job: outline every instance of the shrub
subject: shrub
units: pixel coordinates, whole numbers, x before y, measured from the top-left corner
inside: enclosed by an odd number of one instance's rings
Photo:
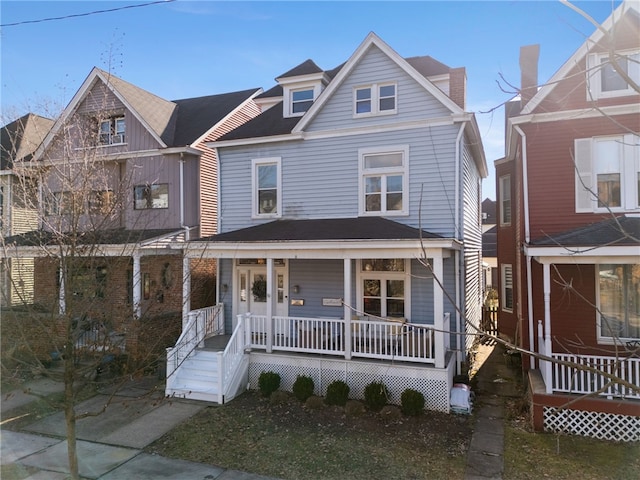
[[[350,388],[344,381],[337,380],[328,385],[325,399],[325,403],[329,405],[335,405],[344,406],[348,399]]]
[[[303,376],[299,375],[293,385],[292,390],[294,395],[298,400],[302,402],[306,401],[309,397],[313,395],[314,391],[314,382],[312,378],[308,376]]]
[[[364,395],[365,403],[369,409],[377,412],[381,410],[387,403],[388,393],[387,387],[383,383],[379,382],[372,382],[365,387]]]
[[[279,374],[275,372],[267,372],[263,371],[259,377],[259,388],[263,396],[268,397],[280,387],[281,378]]]
[[[382,408],[380,412],[380,416],[384,419],[388,421],[396,421],[401,419],[402,415],[401,411],[397,406],[393,405],[387,405]]]
[[[401,409],[403,414],[410,416],[415,416],[419,415],[423,412],[425,403],[424,397],[422,393],[416,390],[412,389],[407,389],[402,392],[401,398]]]
[[[311,409],[315,410],[319,410],[323,408],[324,407],[324,403],[322,398],[314,395],[308,398],[305,403],[305,407]]]
[[[281,390],[277,390],[273,392],[269,398],[270,404],[275,405],[280,405],[287,404],[289,401],[289,394],[286,392]]]
[[[352,417],[359,416],[365,413],[365,408],[363,403],[357,400],[348,400],[345,406],[345,411],[346,415]]]

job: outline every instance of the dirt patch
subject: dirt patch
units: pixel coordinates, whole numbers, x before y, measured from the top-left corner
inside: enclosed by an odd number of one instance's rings
[[[319,409],[307,408],[290,395],[280,403],[274,404],[254,391],[249,391],[224,406],[214,406],[207,408],[147,448],[148,452],[286,479],[385,479],[462,478],[464,474],[466,454],[472,433],[473,416],[451,415],[428,411],[417,417],[396,416],[366,411],[359,415],[346,415],[344,407],[324,406]]]

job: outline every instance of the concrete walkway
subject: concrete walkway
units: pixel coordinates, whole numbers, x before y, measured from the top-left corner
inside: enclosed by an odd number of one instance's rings
[[[521,395],[518,390],[520,371],[520,366],[511,363],[509,355],[505,355],[505,348],[501,345],[480,345],[475,361],[482,364],[475,374],[475,391],[476,397],[474,406],[476,421],[472,438],[467,456],[467,465],[464,480],[485,480],[490,479],[497,480],[502,479],[504,470],[504,433],[505,399],[509,397],[517,397]]]
[[[164,479],[187,480],[196,479],[219,480],[278,480],[258,475],[221,468],[216,466],[161,457],[144,453],[143,449],[179,424],[204,408],[207,403],[176,399],[165,401],[163,390],[154,389],[158,380],[152,378],[133,382],[114,392],[105,391],[78,405],[76,412],[96,412],[108,403],[106,410],[99,415],[87,417],[77,421],[77,444],[80,475],[85,479],[106,480],[147,480]],[[63,413],[56,413],[32,423],[19,431],[1,430],[0,435],[0,457],[4,472],[3,480],[17,479],[40,480],[64,480],[69,472],[67,462],[67,448],[64,417]],[[3,416],[7,418],[12,410],[26,405],[36,398],[16,390],[2,399]],[[46,380],[37,380],[25,386],[35,393],[42,394],[54,393],[62,390],[61,384]],[[4,421],[3,427],[10,427],[10,419]]]

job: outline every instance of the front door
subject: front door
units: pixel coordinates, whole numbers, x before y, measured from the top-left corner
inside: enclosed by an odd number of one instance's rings
[[[253,265],[249,267],[241,267],[237,270],[236,301],[238,314],[243,314],[249,312],[258,315],[266,315],[266,291],[267,270],[265,266],[257,265]],[[275,316],[286,316],[288,313],[288,285],[286,271],[286,267],[276,267],[274,277],[276,284],[274,304],[275,302]]]

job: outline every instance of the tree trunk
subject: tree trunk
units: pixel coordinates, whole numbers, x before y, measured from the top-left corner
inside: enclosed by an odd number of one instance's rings
[[[80,480],[77,451],[76,432],[75,397],[74,393],[75,357],[74,346],[72,341],[67,341],[66,355],[64,361],[64,406],[66,430],[68,463],[71,480]]]

